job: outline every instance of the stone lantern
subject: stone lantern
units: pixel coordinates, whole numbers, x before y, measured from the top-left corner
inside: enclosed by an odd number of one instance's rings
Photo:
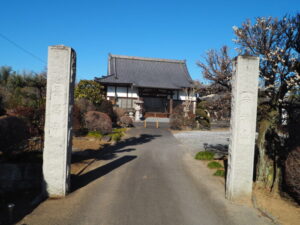
[[[135,121],[140,121],[142,116],[142,104],[145,103],[141,100],[136,100],[135,103],[135,109],[134,107],[135,111]]]

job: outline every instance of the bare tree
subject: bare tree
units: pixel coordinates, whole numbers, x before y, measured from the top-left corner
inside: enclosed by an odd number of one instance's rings
[[[208,51],[205,58],[204,57],[204,62],[197,62],[197,64],[202,70],[203,77],[208,80],[213,84],[214,89],[216,89],[216,91],[230,91],[231,89],[231,85],[230,81],[232,76],[232,60],[229,55],[228,52],[228,48],[227,46],[223,46],[219,51],[213,50],[214,49]]]
[[[231,79],[233,71],[233,67],[232,60],[228,52],[229,50],[227,46],[223,46],[219,51],[215,50],[209,50],[204,58],[204,62],[197,62],[197,65],[201,68],[203,77],[210,82],[209,85],[201,85],[197,91],[200,96],[204,96],[203,101],[205,101],[204,105],[209,112],[213,120],[228,120],[230,117],[231,102],[230,98],[231,94]]]

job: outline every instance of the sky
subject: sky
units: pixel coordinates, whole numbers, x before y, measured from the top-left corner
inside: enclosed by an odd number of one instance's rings
[[[234,36],[232,28],[234,25],[239,26],[247,19],[253,19],[263,16],[283,17],[286,13],[294,15],[300,11],[300,0],[267,0],[237,1],[224,0],[196,1],[188,0],[182,1],[170,0],[141,0],[137,1],[125,0],[49,0],[40,0],[36,1],[30,0],[0,0],[1,11],[0,16],[0,65],[12,66],[15,71],[29,71],[40,72],[45,70],[47,62],[47,52],[48,46],[62,44],[73,48],[77,54],[77,81],[84,79],[91,79],[107,74],[107,59],[109,53],[123,55],[172,59],[185,59],[192,78],[203,81],[200,68],[196,64],[197,60],[203,61],[206,51],[210,49],[218,49],[224,45],[228,45],[232,49],[231,54],[235,54],[232,40]]]

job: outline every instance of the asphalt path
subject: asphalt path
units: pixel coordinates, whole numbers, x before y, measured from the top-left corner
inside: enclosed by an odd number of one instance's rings
[[[127,138],[114,146],[108,147],[87,170],[79,176],[72,178],[72,192],[65,199],[50,199],[40,204],[31,214],[26,216],[19,224],[35,225],[66,225],[71,224],[94,225],[200,225],[245,224],[249,225],[264,224],[270,223],[251,207],[236,205],[231,203],[224,199],[224,183],[213,177],[206,167],[194,159],[190,151],[181,143],[166,129],[157,129],[133,128],[128,133]]]

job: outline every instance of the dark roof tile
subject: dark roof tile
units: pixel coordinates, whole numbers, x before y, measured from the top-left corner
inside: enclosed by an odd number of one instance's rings
[[[133,57],[127,56],[113,55],[109,55],[109,67],[108,76],[103,77],[97,80],[101,83],[131,84],[138,87],[150,87],[161,88],[176,89],[180,89],[184,87],[191,87],[192,81],[187,69],[185,61],[181,60],[172,60],[149,58]]]

